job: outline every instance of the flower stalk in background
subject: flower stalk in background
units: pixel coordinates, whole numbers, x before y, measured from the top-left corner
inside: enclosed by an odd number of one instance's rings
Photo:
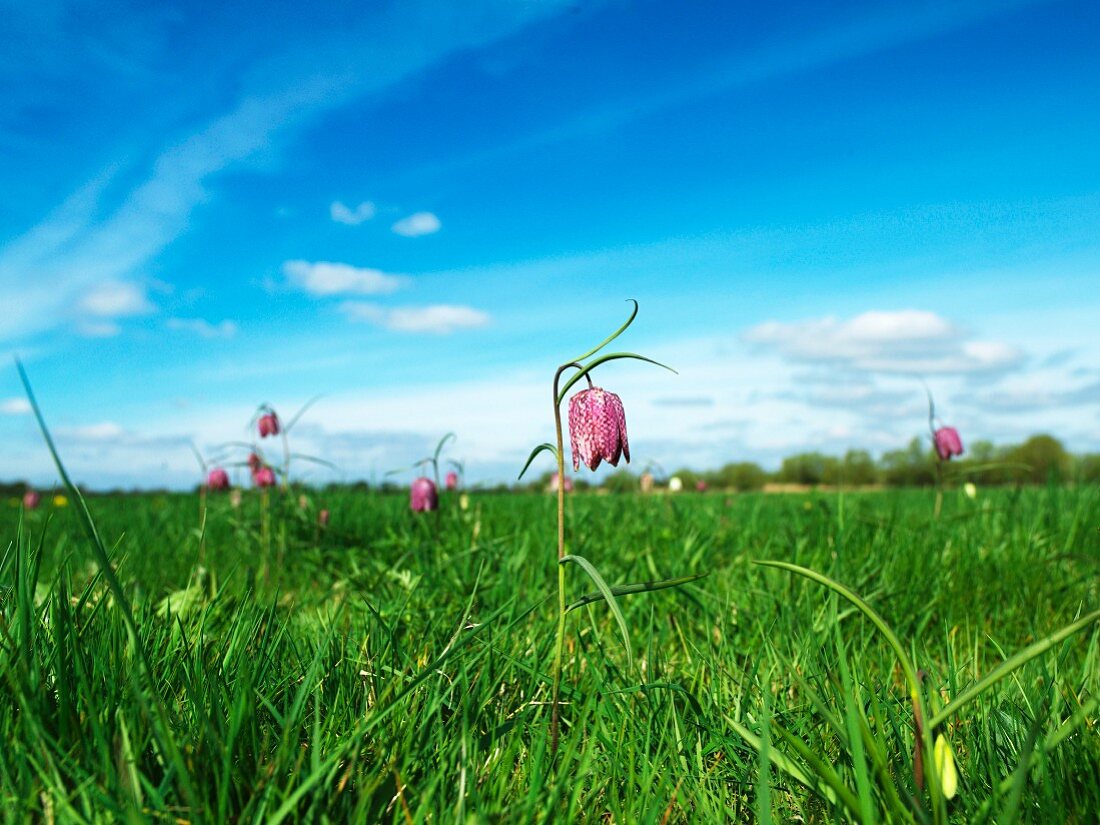
[[[552,387],[553,416],[556,442],[539,444],[531,453],[519,475],[520,479],[541,452],[550,452],[556,461],[557,495],[558,617],[552,665],[552,685],[550,739],[550,752],[556,753],[560,735],[560,693],[565,635],[565,616],[571,609],[599,600],[606,601],[619,627],[626,650],[628,668],[632,666],[632,651],[626,622],[616,600],[616,596],[676,586],[701,577],[693,576],[671,580],[609,587],[594,565],[581,555],[566,553],[565,494],[569,479],[565,475],[565,460],[561,405],[574,385],[584,378],[590,386],[570,399],[569,410],[570,438],[574,467],[578,469],[581,463],[593,470],[603,461],[616,465],[621,456],[629,457],[624,408],[620,396],[593,385],[590,373],[597,367],[614,360],[625,359],[640,360],[675,371],[651,359],[627,351],[596,355],[632,325],[638,311],[638,303],[632,300],[633,309],[626,322],[594,348],[558,367],[554,375]],[[598,592],[584,596],[572,604],[567,604],[565,568],[570,562],[582,568],[596,586]],[[563,378],[568,371],[575,371],[563,384]]]
[[[954,427],[937,424],[933,397],[930,390],[926,387],[929,405],[929,428],[934,449],[938,459],[936,463],[936,495],[934,507],[934,518],[938,519],[941,510],[943,497],[943,465],[955,456],[961,456],[964,452],[962,443],[958,432]]]

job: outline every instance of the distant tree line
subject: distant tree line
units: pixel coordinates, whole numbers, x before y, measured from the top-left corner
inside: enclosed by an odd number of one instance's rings
[[[812,451],[786,457],[777,471],[770,472],[753,462],[732,462],[713,470],[678,469],[668,475],[679,477],[685,490],[693,490],[700,480],[709,488],[745,491],[761,489],[768,483],[819,486],[879,486],[898,487],[929,486],[936,483],[938,461],[927,438],[911,439],[906,448],[886,452],[876,459],[866,450],[848,450],[842,457]],[[981,485],[1066,483],[1100,483],[1100,454],[1073,455],[1054,437],[1046,434],[1029,437],[1023,444],[998,446],[986,441],[977,441],[969,445],[963,458],[953,460],[942,468],[945,479],[960,483],[968,481]],[[602,486],[612,492],[635,490],[639,484],[639,476],[628,469],[621,469],[604,478]],[[545,487],[550,477],[549,473],[530,486]]]

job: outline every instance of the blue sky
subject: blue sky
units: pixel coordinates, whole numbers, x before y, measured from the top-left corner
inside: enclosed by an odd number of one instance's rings
[[[551,428],[548,383],[557,364],[603,337],[638,299],[642,310],[623,345],[674,364],[676,377],[641,365],[609,365],[596,380],[625,399],[635,461],[703,467],[746,458],[770,466],[794,450],[889,449],[924,431],[923,379],[966,439],[1008,442],[1049,430],[1077,451],[1100,450],[1100,53],[1100,8],[1088,2],[839,3],[497,2],[357,4],[172,4],[0,3],[0,187],[0,348],[23,358],[73,474],[92,486],[192,484],[198,475],[188,439],[205,451],[243,436],[255,406],[268,401],[286,416],[315,394],[325,394],[294,432],[296,448],[335,461],[345,478],[372,477],[420,458],[449,430],[472,481],[508,480]],[[48,483],[55,477],[21,397],[14,367],[0,367],[0,476]]]

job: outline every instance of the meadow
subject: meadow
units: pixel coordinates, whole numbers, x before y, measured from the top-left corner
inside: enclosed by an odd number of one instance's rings
[[[948,490],[934,519],[932,491],[567,495],[567,547],[593,562],[610,584],[708,574],[676,588],[616,597],[634,654],[628,657],[616,618],[598,594],[567,614],[560,747],[552,754],[548,732],[557,605],[556,496],[520,494],[442,493],[438,512],[410,513],[407,495],[354,491],[246,491],[238,508],[226,494],[163,494],[91,497],[88,509],[117,576],[114,590],[77,506],[0,507],[0,645],[5,701],[0,702],[0,800],[7,821],[468,822],[1094,822],[1100,807],[1100,625],[1090,613],[1100,607],[1100,488],[1051,486],[1013,489]],[[952,749],[959,787],[950,800],[914,784],[914,711],[898,655],[886,634],[853,601],[803,574],[754,563],[763,559],[798,565],[846,586],[877,613],[921,672],[936,730]],[[572,602],[594,589],[586,576],[571,568],[567,591]],[[322,506],[332,513],[327,527],[317,523]]]

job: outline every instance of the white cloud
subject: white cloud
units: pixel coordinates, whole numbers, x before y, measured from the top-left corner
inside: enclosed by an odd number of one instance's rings
[[[14,397],[0,400],[0,414],[7,415],[21,415],[28,414],[32,411],[30,403],[25,398],[19,397]]]
[[[95,338],[108,338],[118,336],[121,332],[121,327],[112,321],[81,321],[76,326],[77,332],[84,337]]]
[[[374,217],[376,213],[376,205],[371,201],[362,202],[353,209],[338,200],[330,205],[330,214],[333,221],[347,225],[356,226]]]
[[[224,320],[216,324],[200,318],[169,318],[166,325],[171,329],[188,331],[208,339],[233,337],[238,331],[237,325],[232,321]]]
[[[416,333],[449,334],[457,330],[482,327],[489,323],[490,317],[488,313],[467,306],[445,305],[435,305],[419,307],[384,308],[370,303],[349,301],[341,305],[341,309],[351,320],[369,322],[394,331]]]
[[[308,262],[301,259],[284,262],[283,273],[292,284],[314,296],[327,296],[343,294],[355,294],[368,295],[393,293],[405,283],[404,277],[385,273],[377,269],[356,267],[348,264],[335,262]]]
[[[99,318],[115,318],[147,314],[155,309],[146,296],[144,287],[133,283],[121,281],[106,281],[96,285],[84,295],[79,304],[79,308],[83,313]]]
[[[438,217],[430,212],[418,212],[400,220],[393,224],[392,231],[397,234],[407,237],[414,237],[436,233],[441,229],[441,223]]]
[[[1016,348],[997,342],[967,340],[963,331],[936,313],[919,310],[897,311],[868,311],[845,321],[832,317],[790,323],[768,322],[752,327],[743,334],[743,340],[762,349],[772,349],[792,361],[811,363],[832,363],[867,372],[902,374],[959,374],[1003,371],[1018,366],[1023,356]]]
[[[58,436],[66,439],[80,441],[112,441],[120,438],[127,432],[122,426],[114,422],[108,421],[87,425],[68,427],[58,427],[54,430]]]

